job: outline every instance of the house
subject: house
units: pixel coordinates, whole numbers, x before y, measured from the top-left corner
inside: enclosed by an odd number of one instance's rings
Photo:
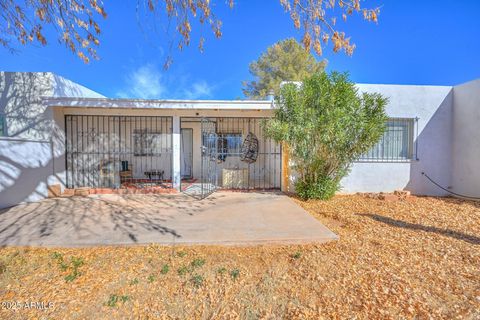
[[[289,167],[289,160],[281,146],[263,135],[262,120],[273,115],[274,107],[272,100],[148,100],[107,98],[78,84],[51,73],[0,72],[0,208],[26,201],[33,201],[86,186],[94,192],[160,192],[183,191],[203,198],[218,188],[292,191],[295,178]],[[380,142],[370,151],[353,164],[351,172],[342,182],[342,192],[375,192],[405,189],[419,195],[445,196],[451,192],[480,197],[480,174],[476,168],[480,153],[480,80],[457,86],[426,86],[358,84],[359,91],[381,93],[389,98],[387,130]],[[426,174],[440,186],[434,184],[421,173]]]

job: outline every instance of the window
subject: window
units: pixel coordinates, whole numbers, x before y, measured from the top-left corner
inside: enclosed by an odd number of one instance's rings
[[[242,134],[240,133],[221,133],[223,134],[218,134],[218,153],[222,153],[226,155],[238,155],[241,153],[242,139]]]
[[[406,161],[414,159],[414,125],[415,119],[411,118],[392,118],[387,120],[385,133],[377,144],[368,152],[359,158],[360,161]]]
[[[7,136],[6,127],[6,118],[4,114],[0,114],[0,136]]]
[[[134,150],[134,156],[150,156],[157,155],[163,152],[169,152],[169,145],[168,134],[162,133],[150,132],[146,130],[134,130],[133,134]]]

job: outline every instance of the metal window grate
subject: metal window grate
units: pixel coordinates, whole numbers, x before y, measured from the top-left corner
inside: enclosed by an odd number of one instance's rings
[[[0,138],[1,136],[5,136],[7,135],[6,130],[6,118],[4,114],[0,114]]]
[[[204,146],[209,144],[212,139],[218,141],[215,145],[216,155],[215,174],[218,179],[218,188],[231,189],[250,190],[254,189],[261,190],[281,189],[281,145],[266,137],[264,133],[262,123],[267,118],[261,117],[209,117],[204,123],[208,123],[211,127],[204,131],[210,133],[214,133],[214,135],[209,137],[202,134],[202,141]],[[250,163],[241,160],[242,152],[242,146],[249,133],[255,135],[258,140],[258,153],[255,161]],[[181,118],[182,128],[192,126],[196,123],[200,123],[201,118],[189,117]]]
[[[387,162],[394,162],[409,161],[416,158],[415,133],[415,127],[416,119],[412,118],[391,118],[387,120],[385,133],[377,144],[365,154],[360,157],[358,161]]]
[[[71,188],[84,187],[108,188],[131,187],[140,188],[157,185],[167,186],[171,179],[172,157],[172,118],[157,116],[110,116],[88,115],[65,115],[66,129],[66,152],[67,186]]]

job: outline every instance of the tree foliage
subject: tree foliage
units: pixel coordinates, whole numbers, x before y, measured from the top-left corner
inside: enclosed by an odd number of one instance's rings
[[[23,45],[36,42],[46,46],[47,42],[45,32],[46,26],[53,26],[58,34],[58,40],[79,56],[87,64],[91,58],[97,59],[96,49],[100,43],[99,36],[101,32],[99,19],[108,17],[101,0],[0,0],[0,45],[13,52],[17,42]],[[295,27],[302,31],[302,43],[308,52],[312,47],[318,55],[322,55],[322,47],[331,41],[335,52],[342,50],[351,55],[355,47],[345,33],[337,29],[337,16],[341,16],[345,20],[351,15],[358,13],[366,20],[376,22],[379,14],[379,8],[365,8],[361,6],[360,0],[279,0],[281,5],[290,16]],[[194,24],[199,27],[206,25],[211,28],[213,34],[217,39],[222,36],[222,21],[216,17],[214,10],[218,1],[212,0],[137,0],[136,11],[139,21],[149,20],[147,16],[159,17],[154,21],[174,28],[174,34],[168,35],[171,48],[175,45],[180,50],[191,44],[191,36]],[[198,48],[203,51],[205,37],[201,35],[198,40]],[[234,5],[234,0],[223,0],[231,9]],[[170,59],[166,62],[166,68],[171,63]]]
[[[62,43],[86,63],[92,58],[97,58],[96,49],[100,43],[99,37],[101,30],[97,20],[100,16],[106,19],[107,15],[100,1],[92,0],[74,0],[70,1],[54,0],[25,0],[21,1],[7,0],[0,0],[0,44],[4,47],[11,51],[15,51],[13,42],[16,41],[23,45],[30,43],[37,42],[43,45],[47,45],[47,39],[45,35],[45,26],[49,25],[53,25],[58,33],[58,40]]]
[[[274,118],[265,122],[265,129],[268,136],[279,142],[287,142],[290,156],[294,164],[294,168],[298,174],[298,179],[295,184],[297,193],[303,198],[314,198],[329,199],[339,188],[341,179],[347,174],[352,162],[373,147],[381,137],[385,129],[386,114],[384,110],[387,99],[376,93],[372,94],[366,93],[360,94],[354,84],[348,79],[348,75],[334,72],[329,75],[325,73],[319,73],[305,79],[300,87],[292,83],[284,85],[276,99],[277,106]]]
[[[350,38],[343,32],[337,29],[338,14],[343,21],[347,21],[348,17],[359,12],[365,21],[377,22],[380,12],[380,8],[363,8],[360,0],[280,0],[280,1],[286,12],[290,13],[291,18],[296,29],[303,29],[302,43],[307,50],[313,48],[318,55],[322,55],[322,43],[327,44],[330,40],[333,44],[333,51],[337,52],[343,49],[348,55],[352,54],[355,48],[355,44],[350,43]]]
[[[322,72],[326,64],[326,61],[318,61],[312,54],[307,52],[295,39],[292,38],[280,41],[268,48],[257,61],[252,62],[249,67],[250,73],[257,79],[255,80],[243,83],[243,92],[247,97],[254,98],[262,98],[268,95],[270,91],[277,92],[282,81],[300,81],[309,76],[315,73]]]

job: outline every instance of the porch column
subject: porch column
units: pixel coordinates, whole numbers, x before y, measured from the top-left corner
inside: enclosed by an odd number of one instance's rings
[[[181,174],[180,170],[181,164],[180,144],[181,138],[180,133],[181,135],[180,124],[180,116],[173,116],[172,131],[172,187],[177,190],[181,192]]]

